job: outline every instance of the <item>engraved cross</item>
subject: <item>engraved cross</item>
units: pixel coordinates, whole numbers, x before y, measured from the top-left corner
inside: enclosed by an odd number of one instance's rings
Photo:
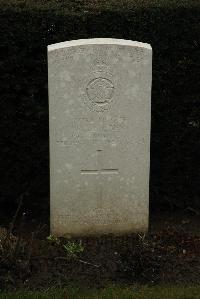
[[[118,168],[104,168],[101,166],[102,164],[101,162],[102,150],[97,150],[97,168],[91,169],[83,169],[81,170],[81,174],[98,175],[113,174],[118,174],[119,170]],[[99,199],[98,204],[101,205],[102,205],[102,186],[102,181],[100,178],[98,181],[98,197]]]

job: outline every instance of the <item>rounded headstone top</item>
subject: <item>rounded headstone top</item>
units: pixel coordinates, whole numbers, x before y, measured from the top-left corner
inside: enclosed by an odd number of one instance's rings
[[[91,39],[83,39],[67,41],[54,44],[48,45],[48,52],[64,48],[77,46],[88,45],[110,45],[129,46],[142,48],[146,48],[148,50],[152,50],[150,44],[145,43],[136,41],[120,39],[108,38],[95,38]]]

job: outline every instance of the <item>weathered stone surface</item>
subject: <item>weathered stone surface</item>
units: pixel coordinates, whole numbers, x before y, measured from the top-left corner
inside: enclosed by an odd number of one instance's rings
[[[57,235],[83,235],[111,233],[119,234],[148,230],[148,206],[150,143],[151,78],[152,74],[152,51],[150,45],[131,41],[112,39],[92,39],[65,42],[48,46],[49,103],[50,117],[50,170],[51,192],[51,233]]]

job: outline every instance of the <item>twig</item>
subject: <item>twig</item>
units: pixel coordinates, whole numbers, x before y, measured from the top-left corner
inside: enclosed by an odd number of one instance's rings
[[[200,215],[200,212],[199,211],[194,209],[190,207],[188,207],[184,210],[188,210],[192,212],[197,215]]]
[[[25,193],[21,194],[19,198],[20,198],[18,206],[16,211],[10,224],[9,231],[8,230],[9,234],[12,234],[15,222],[16,222],[16,219],[18,215],[22,205],[23,201],[23,200]]]
[[[69,258],[65,257],[54,257],[40,256],[36,256],[34,257],[34,256],[30,258],[32,259],[48,259],[63,260],[69,260]],[[84,261],[80,259],[77,259],[77,261],[78,261],[85,264],[93,266],[98,268],[102,266],[101,265],[97,265],[89,262]]]
[[[79,262],[93,266],[98,268],[102,266],[100,265],[98,265],[87,262],[80,259],[78,259]]]
[[[16,211],[9,226],[9,229],[8,229],[5,237],[3,243],[3,247],[5,247],[9,238],[11,235],[13,231],[14,225],[16,221],[16,219],[18,215],[22,205],[24,195],[26,194],[24,193],[20,195],[19,199],[19,203]],[[2,260],[6,260],[6,259],[8,255],[7,253],[7,256]]]
[[[34,237],[35,236],[34,231],[31,235],[31,239],[29,245],[28,260],[27,258],[28,262],[30,262],[32,251],[33,249],[32,248]]]
[[[100,266],[101,265],[97,265],[89,262],[84,261],[80,259],[75,259],[78,261],[85,264],[93,266],[99,268]],[[55,257],[56,260],[70,260],[66,257]]]

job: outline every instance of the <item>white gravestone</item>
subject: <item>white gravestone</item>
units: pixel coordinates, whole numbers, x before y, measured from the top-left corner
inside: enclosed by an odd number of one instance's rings
[[[126,40],[110,39],[98,39],[91,39],[62,42],[48,46],[49,105],[50,119],[50,168],[51,212],[51,233],[58,236],[70,235],[75,236],[98,234],[118,234],[147,231],[148,227],[149,199],[150,130],[151,90],[152,64],[152,51],[150,45]]]

